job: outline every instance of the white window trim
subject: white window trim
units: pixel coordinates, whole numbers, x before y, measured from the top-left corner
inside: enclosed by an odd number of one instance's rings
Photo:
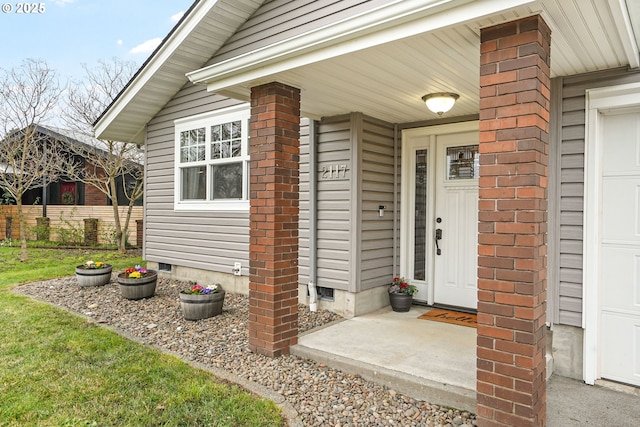
[[[250,207],[249,196],[249,129],[250,107],[247,102],[240,105],[174,120],[174,211],[248,211]],[[209,159],[210,147],[210,128],[213,124],[231,122],[229,121],[241,120],[246,128],[242,136],[243,189],[243,200],[180,200],[181,189],[180,132],[205,127],[205,144],[206,158]],[[211,193],[209,172],[207,172],[206,193],[209,198]],[[205,165],[210,166],[209,160]],[[202,164],[198,162],[194,166]]]

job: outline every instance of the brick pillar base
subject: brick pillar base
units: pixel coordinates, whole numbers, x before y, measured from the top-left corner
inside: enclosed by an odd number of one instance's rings
[[[90,246],[97,245],[98,241],[98,218],[85,218],[84,221],[84,241],[85,245]]]
[[[50,237],[50,218],[46,217],[37,217],[36,220],[37,225],[36,232],[36,237],[38,241],[48,241]]]
[[[142,248],[143,244],[144,222],[143,220],[136,220],[136,245],[140,248]]]
[[[480,154],[478,293],[477,383],[477,410],[479,426],[544,426],[546,421],[546,329],[545,325],[548,147],[550,70],[549,66],[550,30],[539,15],[485,29],[481,33]]]
[[[290,346],[297,343],[298,327],[298,227],[299,205],[299,152],[300,90],[278,83],[272,83],[252,88],[251,97],[250,164],[250,222],[249,347],[251,351],[273,357],[289,353]]]
[[[5,238],[7,239],[11,239],[12,237],[12,228],[13,220],[11,216],[6,216],[5,219]]]

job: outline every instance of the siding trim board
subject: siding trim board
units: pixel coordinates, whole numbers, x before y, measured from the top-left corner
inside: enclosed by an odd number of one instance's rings
[[[352,146],[351,185],[350,193],[351,195],[351,206],[350,210],[352,215],[351,228],[352,226],[350,247],[351,261],[351,266],[356,266],[356,268],[351,268],[350,282],[347,289],[351,292],[358,292],[360,289],[360,279],[361,257],[360,249],[362,236],[362,224],[360,211],[362,204],[362,136],[363,118],[361,113],[353,113],[350,119],[351,133],[350,137]],[[355,213],[356,217],[352,217]]]

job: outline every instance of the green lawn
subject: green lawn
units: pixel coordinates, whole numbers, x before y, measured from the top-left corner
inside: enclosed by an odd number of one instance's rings
[[[273,402],[258,398],[236,387],[219,382],[208,373],[195,369],[178,359],[125,339],[105,328],[99,327],[67,312],[10,292],[11,285],[37,280],[69,275],[75,266],[89,259],[104,261],[113,264],[115,270],[139,263],[140,259],[108,251],[29,249],[29,261],[19,262],[19,248],[0,248],[0,426],[280,426],[284,424],[279,410]]]

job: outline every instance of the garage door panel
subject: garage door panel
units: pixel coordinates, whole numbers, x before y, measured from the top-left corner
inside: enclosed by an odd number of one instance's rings
[[[602,283],[602,308],[609,310],[619,310],[640,315],[640,249],[636,248],[603,246],[602,253],[603,268]]]
[[[603,332],[601,342],[605,348],[615,349],[615,351],[604,351],[602,358],[602,366],[601,377],[608,379],[628,383],[638,386],[640,386],[640,321],[632,317],[603,311],[602,316],[602,320]],[[621,342],[616,338],[616,334],[606,333],[606,331],[616,331],[620,334],[629,338]]]
[[[615,220],[609,221],[603,221],[602,230],[603,243],[625,242],[636,244],[640,244],[640,176],[623,176],[625,177],[603,178],[603,191],[602,206],[604,218],[615,218]]]
[[[640,114],[636,112],[621,114],[606,115],[603,129],[604,133],[604,138],[603,173],[605,176],[611,173],[615,174],[632,172],[640,169]]]

